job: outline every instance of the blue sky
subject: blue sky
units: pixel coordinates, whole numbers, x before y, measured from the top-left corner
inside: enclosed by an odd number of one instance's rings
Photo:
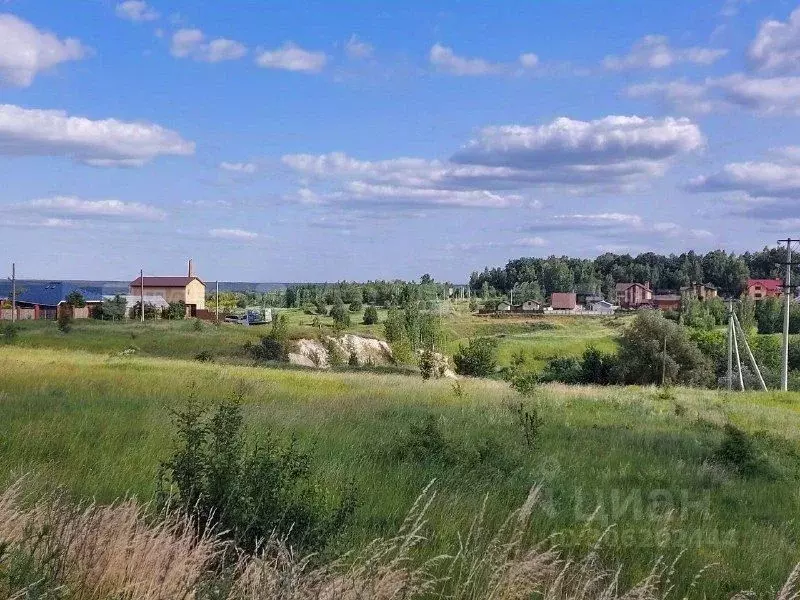
[[[416,277],[427,271],[439,279],[464,281],[471,270],[521,256],[593,256],[605,251],[628,252],[759,248],[800,229],[800,9],[795,2],[756,0],[618,2],[293,2],[141,0],[4,0],[0,2],[0,242],[6,262],[16,261],[21,277],[127,279],[139,273],[180,274],[189,256],[207,280],[289,281]]]

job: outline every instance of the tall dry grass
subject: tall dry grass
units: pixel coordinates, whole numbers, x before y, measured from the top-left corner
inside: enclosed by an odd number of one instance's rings
[[[419,563],[414,552],[426,542],[426,514],[436,496],[430,485],[416,500],[396,537],[376,540],[365,548],[324,565],[316,565],[311,557],[298,557],[277,537],[266,541],[259,556],[245,556],[210,531],[200,532],[186,518],[168,517],[154,522],[139,503],[129,499],[112,505],[75,506],[58,495],[32,501],[25,495],[22,481],[0,493],[0,594],[9,598],[57,598],[91,600],[170,600],[174,599],[267,600],[388,600],[417,598],[514,600],[534,597],[549,600],[663,600],[672,597],[671,575],[674,564],[660,560],[639,584],[626,590],[619,586],[620,571],[605,569],[593,551],[577,560],[564,556],[550,539],[535,542],[527,539],[528,524],[537,503],[538,490],[532,490],[524,504],[511,514],[499,529],[490,530],[484,526],[484,510],[477,514],[454,552]],[[800,599],[800,565],[791,574],[777,596],[781,600]],[[22,564],[28,573],[13,573]]]

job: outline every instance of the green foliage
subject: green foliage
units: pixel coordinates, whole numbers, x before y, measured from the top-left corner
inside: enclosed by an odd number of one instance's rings
[[[526,446],[530,450],[535,450],[539,442],[540,432],[544,419],[540,416],[536,405],[527,410],[524,403],[520,403],[512,408],[512,411],[516,416],[520,428],[522,433],[522,438]]]
[[[727,332],[718,329],[708,330],[693,329],[688,332],[689,339],[696,344],[701,352],[709,361],[715,373],[716,377],[721,377],[726,375],[727,365]]]
[[[386,320],[384,322],[384,336],[389,343],[393,344],[402,340],[405,334],[405,324],[402,315],[397,307],[393,306],[389,310]]]
[[[13,344],[17,339],[19,335],[20,328],[17,324],[12,322],[3,324],[0,328],[0,341],[6,344]]]
[[[364,311],[363,324],[367,325],[371,325],[378,324],[379,320],[377,308],[373,305],[368,305]]]
[[[57,319],[57,324],[58,328],[62,333],[66,334],[70,332],[72,328],[73,318],[71,312],[68,310],[63,310],[59,312]]]
[[[709,385],[714,380],[710,361],[700,351],[698,347],[688,336],[685,328],[666,319],[657,311],[646,310],[639,312],[632,324],[625,329],[620,339],[619,361],[621,378],[627,383],[645,385],[661,383],[663,367],[667,382],[675,384],[692,385]],[[663,352],[666,339],[666,354]]]
[[[200,362],[213,362],[213,354],[208,350],[203,350],[195,355],[194,359]]]
[[[419,462],[435,461],[450,462],[451,458],[447,443],[436,418],[433,414],[427,414],[419,423],[411,423],[405,436],[396,441],[394,451],[395,457],[400,460]]]
[[[360,296],[357,296],[349,305],[350,312],[361,312],[363,308],[363,304]]]
[[[151,302],[146,302],[144,306],[144,316],[145,320],[152,320],[156,318],[159,314],[157,309]],[[141,302],[137,302],[130,310],[130,318],[137,320],[141,318]]]
[[[247,442],[240,395],[216,404],[212,414],[193,399],[172,414],[177,433],[176,447],[171,457],[162,463],[160,471],[161,506],[191,513],[199,532],[211,527],[247,552],[255,553],[262,541],[274,533],[284,536],[290,544],[303,553],[321,550],[345,524],[356,507],[355,490],[350,486],[335,506],[316,480],[311,456],[301,450],[295,437],[287,444],[278,443],[268,431],[254,443]]]
[[[471,297],[469,301],[469,310],[470,312],[474,312],[478,310],[478,303],[476,298],[475,297]]]
[[[781,299],[776,297],[770,297],[759,300],[755,304],[755,318],[759,334],[777,333],[782,331],[783,325],[782,312],[783,314]]]
[[[555,381],[570,384],[576,384],[580,383],[582,375],[581,361],[575,357],[556,357],[548,362],[540,377],[541,382],[553,382]]]
[[[93,313],[95,318],[105,320],[120,321],[125,319],[127,304],[125,298],[118,294],[111,298],[105,298]]]
[[[589,346],[583,353],[580,366],[580,383],[586,384],[609,385],[618,382],[618,364],[617,357],[613,354],[603,352],[593,346]]]
[[[192,325],[193,330],[197,332],[202,331],[204,328],[202,321],[198,318],[194,318]]]
[[[286,315],[282,314],[278,314],[272,319],[271,329],[269,334],[261,338],[260,343],[248,347],[252,356],[257,360],[262,361],[283,361],[288,360],[289,347],[288,326]]]
[[[333,318],[334,330],[341,331],[350,326],[351,322],[349,313],[346,306],[340,296],[336,300],[330,311],[330,316]]]
[[[477,377],[487,377],[495,373],[497,365],[496,359],[497,341],[496,339],[484,337],[470,339],[467,346],[460,345],[458,351],[453,358],[457,374]]]
[[[722,462],[744,475],[748,475],[754,473],[758,467],[758,460],[754,445],[752,441],[745,432],[734,425],[730,424],[726,424],[724,428],[724,438],[715,452],[718,459]]]
[[[433,378],[441,378],[444,374],[444,367],[441,361],[431,349],[426,348],[420,351],[419,360],[419,367],[422,378],[426,380]]]
[[[67,305],[73,308],[82,308],[86,306],[86,302],[84,297],[82,293],[78,290],[74,290],[65,297]]]
[[[314,305],[318,314],[325,317],[328,313],[327,305],[324,298],[321,296],[314,298]]]
[[[177,301],[173,302],[170,302],[168,306],[164,308],[162,318],[166,318],[172,320],[180,320],[185,318],[186,314],[186,305],[184,301]]]
[[[744,332],[748,332],[756,326],[756,302],[746,293],[741,295],[738,303],[733,306]]]

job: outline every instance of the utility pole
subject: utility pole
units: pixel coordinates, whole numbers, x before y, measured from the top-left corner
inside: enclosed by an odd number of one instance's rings
[[[218,324],[219,322],[219,282],[217,279],[216,284],[215,300],[216,310],[216,320]]]
[[[786,268],[783,290],[784,290],[784,313],[782,354],[781,391],[788,391],[788,359],[790,310],[791,306],[791,292],[793,288],[791,281],[792,255],[791,244],[800,240],[788,238],[783,240],[778,240],[778,243],[786,243],[786,263],[784,263]]]
[[[665,336],[663,346],[662,365],[661,384],[662,389],[665,384],[666,368],[667,346],[667,339]]]
[[[737,371],[740,390],[744,391],[744,386],[742,368],[741,364],[737,338],[734,330],[733,341],[733,346],[736,362]]]
[[[16,322],[16,280],[15,263],[12,263],[12,316],[11,318],[12,322]]]
[[[143,324],[145,319],[144,314],[144,287],[143,268],[140,272],[140,319]]]
[[[736,314],[733,314],[734,330],[734,336],[737,330],[741,334],[743,343],[748,355],[748,357],[756,375],[757,375],[759,382],[762,391],[768,391],[757,363],[747,340],[746,335]]]
[[[734,325],[734,315],[732,305],[732,301],[729,301],[728,311],[729,313],[728,339],[727,356],[727,387],[728,391],[732,391],[733,369],[733,338],[735,334]]]

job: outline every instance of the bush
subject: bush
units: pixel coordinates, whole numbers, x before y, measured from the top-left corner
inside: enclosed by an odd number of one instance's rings
[[[434,377],[437,364],[433,351],[426,349],[420,353],[419,364],[420,372],[423,380],[427,380]]]
[[[212,415],[193,400],[172,415],[177,431],[177,446],[172,456],[161,464],[159,480],[159,500],[162,507],[189,512],[200,532],[210,528],[230,539],[241,549],[255,554],[260,543],[274,533],[286,537],[287,542],[303,554],[321,550],[348,521],[356,506],[356,496],[352,484],[345,489],[338,502],[332,503],[327,493],[322,490],[313,471],[311,457],[300,449],[294,437],[288,444],[279,444],[269,433],[254,444],[247,444],[240,396],[217,403]]]
[[[427,414],[420,422],[410,424],[407,434],[397,441],[395,449],[396,458],[403,460],[408,460],[416,462],[437,461],[449,462],[451,457],[448,451],[448,445],[440,428],[436,417],[432,414]]]
[[[289,345],[288,334],[288,328],[286,315],[280,314],[274,317],[272,323],[270,333],[262,338],[258,344],[248,346],[249,351],[255,360],[262,361],[283,361],[288,360]]]
[[[453,360],[458,374],[476,377],[486,377],[494,373],[496,366],[496,357],[497,341],[492,338],[483,337],[471,339],[466,347],[461,345],[458,352],[454,355]]]
[[[67,305],[73,308],[82,308],[86,306],[86,302],[84,297],[82,293],[78,290],[74,290],[68,294],[65,299]]]
[[[182,301],[178,301],[174,302],[170,302],[168,306],[163,309],[162,314],[162,318],[173,320],[180,320],[185,318],[186,314],[186,304]]]
[[[346,306],[341,298],[337,298],[335,303],[330,311],[330,315],[333,319],[334,329],[341,331],[350,326],[351,322],[349,313]]]
[[[751,474],[757,469],[758,461],[755,449],[752,441],[744,431],[731,424],[725,424],[724,431],[725,436],[717,449],[715,453],[718,459],[742,474]]]
[[[207,350],[204,350],[195,355],[195,360],[202,362],[213,362],[213,356],[211,352]]]
[[[702,354],[697,346],[688,336],[684,328],[666,319],[658,311],[646,310],[639,312],[632,324],[625,329],[620,339],[620,350],[618,355],[621,375],[625,383],[632,384],[647,385],[661,383],[662,368],[664,368],[667,383],[690,385],[710,385],[714,380],[711,361]],[[666,339],[666,357],[663,350]]]
[[[349,308],[350,312],[361,312],[363,308],[363,304],[361,298],[357,297],[349,304]]]
[[[122,320],[125,318],[127,305],[126,301],[121,295],[116,295],[112,298],[107,298],[103,300],[98,309],[93,312],[95,318],[106,320]]]
[[[61,332],[66,334],[70,332],[72,328],[73,318],[69,310],[61,310],[57,318],[57,324],[58,328]]]
[[[11,344],[15,342],[18,337],[20,329],[19,326],[14,323],[5,323],[0,330],[0,338],[3,342],[7,344]]]
[[[582,356],[580,368],[580,383],[587,384],[606,385],[610,385],[614,383],[618,380],[618,364],[616,356],[612,354],[604,353],[593,346],[587,347]]]
[[[379,320],[377,308],[373,305],[369,305],[365,310],[363,320],[363,324],[368,325],[378,324]]]
[[[577,384],[581,382],[583,372],[581,363],[579,359],[574,357],[557,357],[549,361],[540,376],[541,382],[560,382],[568,384]]]

